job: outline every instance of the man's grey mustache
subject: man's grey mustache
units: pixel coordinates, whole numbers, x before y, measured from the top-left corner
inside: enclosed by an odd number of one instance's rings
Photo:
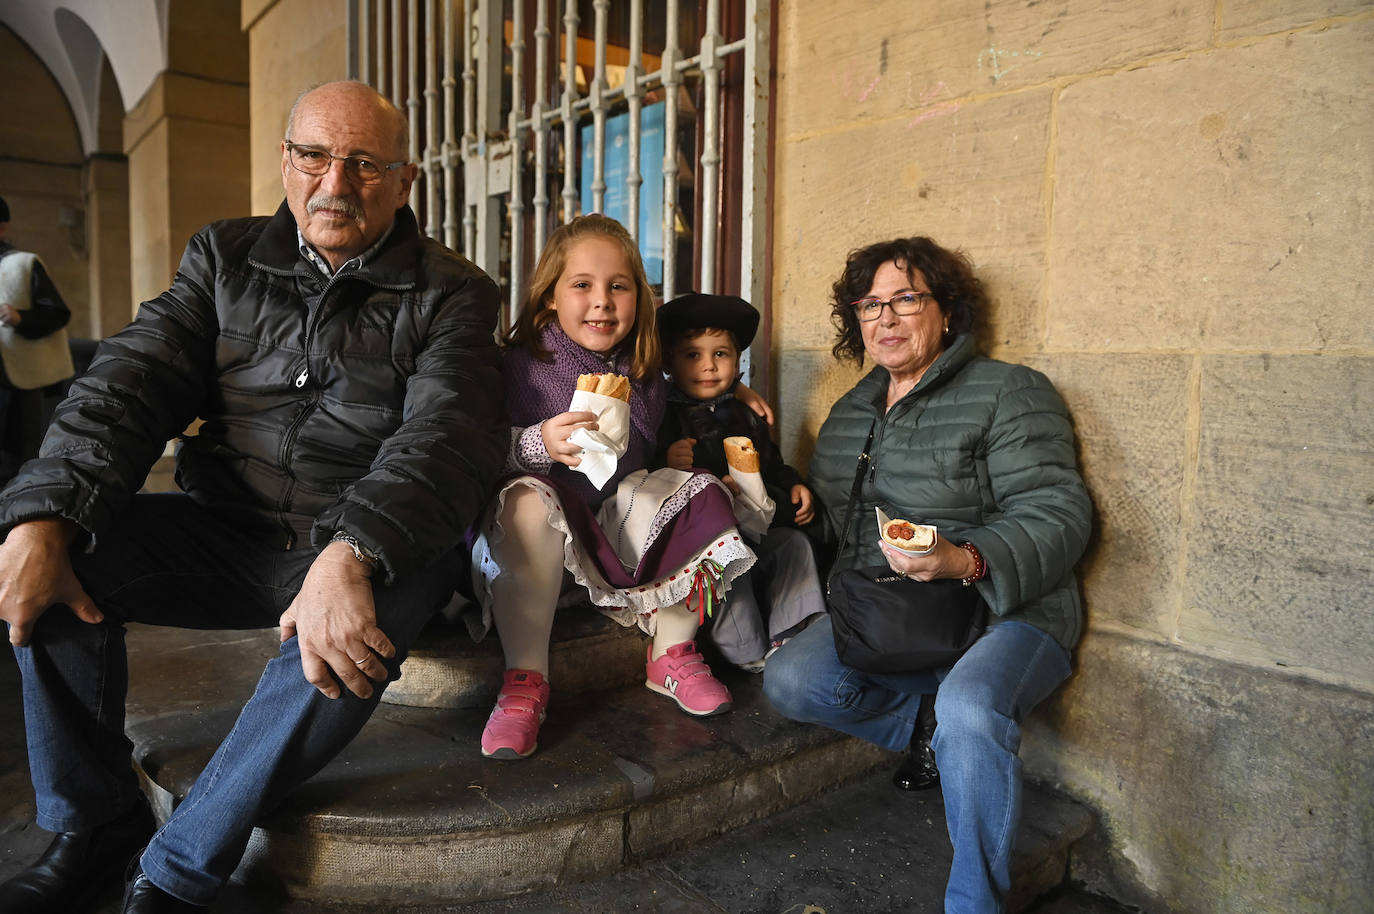
[[[311,198],[307,204],[307,211],[312,214],[322,209],[326,209],[343,212],[347,216],[356,220],[360,220],[364,216],[361,206],[351,199],[322,193]]]

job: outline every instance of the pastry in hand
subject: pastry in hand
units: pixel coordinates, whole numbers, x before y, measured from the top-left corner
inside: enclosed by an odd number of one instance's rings
[[[723,441],[727,463],[733,472],[758,473],[760,469],[759,455],[750,438],[742,436],[725,437]]]
[[[577,383],[577,390],[590,392],[608,396],[628,402],[630,395],[630,379],[623,375],[609,373],[599,374],[580,374]]]
[[[885,541],[902,550],[914,552],[927,552],[934,546],[936,534],[933,527],[917,525],[905,520],[891,520],[883,529],[882,534]]]

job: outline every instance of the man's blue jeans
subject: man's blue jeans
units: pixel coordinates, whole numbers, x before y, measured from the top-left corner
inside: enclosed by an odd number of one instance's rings
[[[765,671],[765,692],[778,711],[792,719],[821,724],[861,738],[891,750],[901,750],[910,743],[922,694],[936,693],[937,728],[932,742],[941,774],[948,833],[955,851],[945,898],[946,914],[990,914],[1001,911],[1010,885],[1010,856],[1021,809],[1020,725],[1025,716],[1072,672],[1068,652],[1047,634],[1028,624],[1013,621],[994,624],[953,667],[907,674],[870,674],[844,666],[837,656],[828,617],[810,626],[771,657]]]
[[[96,626],[82,622],[64,605],[53,606],[39,619],[28,647],[14,649],[21,669],[28,748],[40,828],[57,832],[89,829],[122,815],[137,801],[138,783],[131,766],[132,743],[123,735],[128,674],[123,622],[136,622],[199,629],[244,629],[274,626],[295,595],[316,553],[309,547],[282,552],[208,514],[181,493],[139,495],[90,554],[73,553],[75,573],[106,619]],[[238,865],[255,822],[289,792],[323,767],[357,734],[378,703],[385,683],[375,683],[372,697],[363,701],[344,689],[342,698],[329,700],[303,677],[296,638],[291,638],[266,666],[255,692],[188,795],[143,853],[142,866],[155,885],[188,902],[207,905]],[[428,570],[373,589],[378,623],[398,650],[396,658],[385,661],[393,680],[416,634],[453,593],[457,554]]]

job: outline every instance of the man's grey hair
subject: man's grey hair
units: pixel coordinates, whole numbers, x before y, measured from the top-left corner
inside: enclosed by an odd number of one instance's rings
[[[408,158],[409,138],[409,123],[406,114],[391,101],[366,82],[355,80],[340,80],[315,84],[301,92],[294,101],[288,113],[284,135],[286,141],[291,142],[291,133],[299,106],[306,96],[325,85],[344,84],[356,86],[368,90],[396,120],[397,128],[394,140],[402,158]]]

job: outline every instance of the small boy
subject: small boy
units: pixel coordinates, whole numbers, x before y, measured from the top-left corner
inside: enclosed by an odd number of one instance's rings
[[[814,514],[813,496],[794,469],[787,465],[771,441],[765,421],[734,398],[740,354],[752,341],[759,325],[759,313],[742,298],[692,292],[671,300],[658,309],[657,318],[666,367],[672,383],[665,418],[659,432],[659,462],[674,469],[703,468],[718,476],[738,497],[740,488],[729,475],[723,440],[730,436],[750,437],[759,456],[760,473],[766,492],[777,507],[770,527],[757,544],[746,532],[759,559],[751,571],[735,580],[724,604],[716,613],[708,634],[728,661],[751,672],[763,671],[766,655],[826,610],[810,542],[795,526],[811,522]]]

